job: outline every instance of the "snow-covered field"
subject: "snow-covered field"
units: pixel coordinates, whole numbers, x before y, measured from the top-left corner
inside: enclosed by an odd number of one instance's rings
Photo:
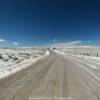
[[[100,56],[100,47],[94,46],[67,46],[63,47],[56,47],[57,49],[58,50],[62,52],[68,53],[71,54],[76,54],[90,56],[96,56],[94,57]]]
[[[96,79],[100,80],[100,47],[92,46],[69,46],[67,47],[61,47],[63,48],[58,47],[57,49],[57,46],[55,51],[54,49],[55,52],[60,54],[66,57],[67,57],[76,63],[83,65],[85,66],[83,68],[89,72],[90,70],[92,74],[92,75],[96,77]]]
[[[0,78],[2,78],[16,72],[17,71],[21,70],[21,69],[26,67],[28,66],[39,59],[43,57],[44,57],[44,56],[49,54],[49,52],[44,49],[40,48],[18,48],[14,49],[16,48],[11,49],[7,48],[0,48]]]
[[[100,64],[100,47],[92,46],[69,46],[65,47],[58,47],[57,49],[57,46],[55,51],[61,54],[65,54],[70,56],[76,58],[88,61],[96,62],[96,63]]]

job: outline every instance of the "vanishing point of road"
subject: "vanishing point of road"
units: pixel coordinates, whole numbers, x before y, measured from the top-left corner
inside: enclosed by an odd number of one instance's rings
[[[67,57],[64,57],[61,55],[54,52],[51,52],[49,55],[40,60],[35,63],[34,63],[25,69],[22,70],[16,73],[5,78],[0,80],[0,100],[100,100],[100,81],[96,80],[92,75],[82,68],[83,64],[80,68],[80,65],[76,63],[70,58],[66,56]]]

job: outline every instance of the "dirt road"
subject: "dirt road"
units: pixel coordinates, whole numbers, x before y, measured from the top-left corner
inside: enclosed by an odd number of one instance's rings
[[[0,80],[0,100],[100,100],[100,81],[96,80],[92,75],[82,68],[84,66],[77,63],[70,58],[66,57],[66,58],[56,53],[53,53],[53,51],[50,55],[30,66],[26,69],[24,69],[21,71],[4,79]]]

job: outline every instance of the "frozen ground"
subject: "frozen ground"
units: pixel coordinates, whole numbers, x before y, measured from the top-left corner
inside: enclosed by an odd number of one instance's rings
[[[17,71],[21,70],[21,69],[26,67],[28,66],[39,59],[43,57],[44,57],[44,56],[49,54],[49,52],[43,49],[39,48],[25,48],[13,49],[1,48],[0,51],[0,78],[2,78],[16,72]]]
[[[91,73],[94,77],[100,81],[100,56],[96,56],[89,53],[91,50],[92,49],[88,47],[87,49],[85,46],[86,50],[84,49],[80,49],[79,51],[79,48],[76,48],[76,51],[77,53],[72,52],[72,49],[68,49],[70,48],[66,49],[68,48],[60,49],[61,48],[54,50],[54,52],[59,53],[59,54],[65,56],[63,57],[67,57],[74,61],[76,63],[84,65],[84,67],[83,68],[89,72],[91,71]],[[98,50],[96,46],[95,50],[93,47],[94,51],[92,52],[99,52],[96,50]],[[85,54],[88,49],[88,55],[84,55],[84,52],[85,50]],[[83,52],[83,54],[81,53],[79,52]],[[83,48],[85,47],[80,47]],[[70,52],[71,50],[71,54]]]
[[[58,46],[54,47],[59,51],[64,52],[70,54],[77,54],[81,55],[92,56],[99,57],[100,55],[100,47],[98,46],[83,46],[79,45],[81,46],[60,46],[56,47]]]

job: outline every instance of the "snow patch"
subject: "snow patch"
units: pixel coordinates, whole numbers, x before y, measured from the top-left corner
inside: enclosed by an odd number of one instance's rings
[[[18,49],[16,50],[8,49],[0,49],[0,55],[1,53],[0,58],[0,79],[5,77],[16,72],[21,70],[29,66],[40,59],[41,59],[46,56],[49,55],[49,51],[47,49],[46,53],[45,50],[37,49],[20,49],[22,50]]]
[[[84,57],[80,59],[81,58],[76,58],[76,56],[72,54],[67,54],[63,52],[57,51],[59,50],[54,50],[54,52],[61,54],[65,56],[69,56],[70,58],[82,63],[83,63],[90,67],[94,69],[98,69],[97,68],[95,65],[91,64],[83,59],[85,58]]]

